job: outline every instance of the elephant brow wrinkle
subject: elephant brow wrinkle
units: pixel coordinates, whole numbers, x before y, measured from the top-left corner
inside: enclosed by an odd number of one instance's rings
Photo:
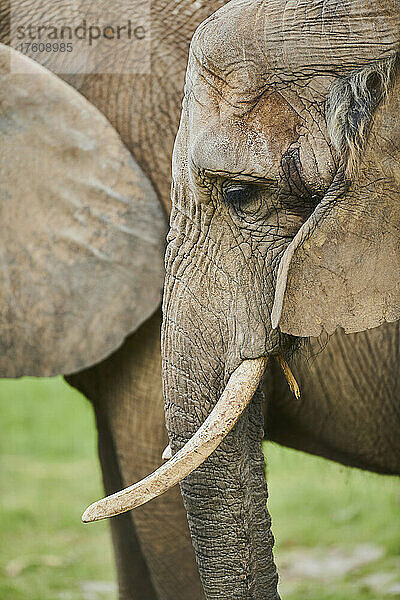
[[[278,183],[277,179],[267,178],[260,175],[256,175],[240,172],[233,172],[222,170],[217,170],[201,169],[202,174],[211,178],[214,177],[225,177],[233,180],[250,182],[252,181],[256,183],[262,183],[277,187],[278,187]]]

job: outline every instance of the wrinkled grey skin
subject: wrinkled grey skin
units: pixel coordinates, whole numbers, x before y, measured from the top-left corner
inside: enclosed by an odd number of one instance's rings
[[[395,70],[386,102],[383,81],[371,79],[371,112],[376,111],[376,121],[369,140],[371,146],[363,148],[360,171],[349,169],[350,148],[335,148],[325,120],[325,104],[335,81],[367,66],[372,61],[384,60],[397,52],[399,39],[399,5],[379,4],[380,20],[371,22],[367,3],[312,3],[293,6],[278,2],[232,1],[201,25],[192,40],[181,121],[174,152],[171,227],[168,238],[162,338],[164,391],[168,432],[174,453],[195,433],[219,398],[230,374],[245,359],[295,352],[300,340],[271,327],[271,315],[277,283],[279,262],[300,228],[307,222],[310,243],[317,237],[313,252],[324,246],[318,239],[318,216],[326,203],[331,214],[338,201],[350,213],[362,214],[366,190],[370,204],[376,203],[376,237],[380,237],[380,205],[386,205],[385,221],[398,218],[395,206],[399,198],[398,136],[386,138],[385,115],[396,115],[398,90]],[[208,460],[182,482],[181,488],[206,599],[266,600],[278,598],[276,573],[272,553],[273,540],[266,505],[267,494],[260,441],[263,435],[262,400],[258,392],[238,424]],[[270,419],[289,416],[295,421],[267,424],[270,436],[301,448],[301,443],[294,441],[299,409],[280,399],[277,384],[270,402]],[[365,461],[363,443],[353,445],[348,462],[386,472],[399,472],[399,444],[387,444],[387,455]],[[346,461],[340,429],[332,436],[326,432],[321,411],[313,420],[322,453]],[[336,293],[318,289],[319,270],[314,270],[310,284],[312,303],[325,303],[328,314]],[[332,373],[328,392],[321,383],[305,384],[310,419],[309,390],[313,389],[329,403],[337,400]],[[399,427],[398,398],[394,388],[388,389],[383,401]],[[395,285],[398,278],[398,257],[390,263],[385,276]],[[300,320],[295,316],[286,318],[284,331],[290,333]],[[374,345],[366,340],[363,351],[369,364],[374,354]],[[389,357],[395,347],[390,329],[386,330]],[[332,365],[346,357],[339,342]],[[341,364],[341,372],[353,368],[352,378],[362,379],[356,368]],[[361,216],[358,221],[359,237],[368,227]],[[362,319],[352,324],[352,332],[364,329]],[[341,237],[336,234],[338,263],[341,259]],[[389,437],[393,442],[393,424],[385,418]],[[384,150],[397,158],[392,161],[381,157]],[[345,373],[345,393],[350,396],[350,383]],[[289,299],[297,292],[294,285],[286,290]],[[313,449],[309,422],[307,435],[309,449]],[[306,380],[307,367],[300,367],[301,379]],[[355,124],[365,118],[354,112]],[[393,294],[385,304],[398,303]],[[325,239],[334,231],[323,228]],[[380,30],[371,31],[378,21]]]
[[[167,422],[174,450],[198,428],[217,399],[230,373],[243,359],[278,352],[286,354],[303,392],[300,404],[292,396],[273,358],[264,377],[265,404],[260,390],[234,430],[210,459],[184,482],[182,487],[205,594],[217,600],[277,597],[269,517],[265,507],[266,489],[260,444],[264,430],[268,439],[352,465],[384,473],[399,473],[399,324],[387,324],[363,333],[336,333],[328,342],[323,338],[307,344],[289,335],[306,336],[309,325],[299,309],[298,280],[305,255],[317,256],[315,237],[329,239],[321,222],[309,238],[311,248],[298,247],[284,298],[282,331],[272,329],[270,320],[280,259],[335,178],[343,157],[334,148],[325,123],[325,101],[337,78],[394,53],[399,39],[398,3],[387,0],[373,5],[373,18],[368,18],[369,2],[234,2],[199,28],[192,46],[182,120],[174,161],[174,187],[164,307],[164,381]],[[106,116],[169,214],[170,162],[178,121],[189,42],[197,26],[224,2],[152,2],[152,70],[148,75],[69,75],[64,78]],[[93,402],[99,434],[99,452],[107,494],[140,479],[157,467],[167,441],[162,407],[159,309],[125,341],[122,347],[100,363],[67,378]],[[111,520],[121,600],[198,600],[204,597],[179,491],[177,487],[146,506]],[[396,107],[384,111],[374,106],[385,123],[368,137],[380,143],[379,153],[369,144],[361,176],[357,174],[353,196],[361,207],[362,189],[366,191],[361,210],[351,211],[343,204],[343,215],[366,214],[370,190],[383,201],[381,215],[396,215],[386,203],[398,190]],[[221,179],[230,181],[233,172],[260,177],[260,188],[246,206],[222,196]],[[319,306],[319,326],[332,314],[330,298],[317,301],[321,268],[305,278],[312,306]],[[345,303],[347,289],[330,284],[332,298],[339,298],[343,314],[354,316],[353,307]],[[7,44],[9,2],[0,2],[0,38]],[[387,314],[372,316],[366,328],[394,318],[387,297],[382,298]],[[334,259],[348,242],[344,236],[334,249]],[[384,288],[394,297],[392,281],[387,275]],[[380,194],[376,181],[382,181],[390,192]],[[351,237],[351,248],[356,248],[357,236]],[[371,287],[379,293],[382,281]],[[351,331],[363,329],[352,322]],[[255,106],[253,98],[263,92]]]

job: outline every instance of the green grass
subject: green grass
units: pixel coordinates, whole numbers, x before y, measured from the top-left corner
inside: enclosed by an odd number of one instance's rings
[[[28,378],[17,381],[0,381],[0,600],[110,600],[117,597],[109,588],[115,577],[107,524],[102,522],[92,526],[80,524],[80,515],[86,504],[102,494],[100,474],[96,456],[96,435],[90,404],[60,379],[38,380]],[[400,580],[400,486],[397,480],[350,470],[326,461],[266,443],[270,497],[269,507],[273,517],[273,529],[277,539],[276,556],[283,576],[282,595],[285,600],[375,600],[400,598],[394,584]],[[370,562],[354,568],[346,576],[331,574],[335,563],[331,555],[342,560],[347,554],[356,560],[363,548],[372,558]],[[380,577],[384,585],[376,587]],[[311,565],[313,576],[308,574]]]
[[[100,473],[96,457],[96,442],[94,421],[89,403],[59,378],[50,380],[28,378],[18,381],[0,381],[0,503],[0,600],[81,600],[85,598],[83,590],[87,581],[111,581],[115,578],[107,523],[99,523],[91,527],[80,522],[80,516],[87,503],[102,495]]]
[[[273,520],[273,528],[276,538],[276,555],[278,564],[287,567],[280,569],[285,578],[282,585],[282,596],[291,600],[379,600],[385,598],[400,598],[400,484],[397,478],[381,476],[343,467],[329,461],[270,444],[265,444],[265,454],[268,458],[269,507]],[[347,553],[358,556],[363,550],[372,557],[381,552],[381,557],[352,570],[346,577],[338,576],[323,564],[327,554],[335,548],[338,555],[345,558]],[[298,569],[299,573],[292,574],[296,561],[300,562],[304,554],[312,557],[317,573],[315,578],[301,576],[301,565]],[[376,584],[379,577],[385,583],[379,587]]]

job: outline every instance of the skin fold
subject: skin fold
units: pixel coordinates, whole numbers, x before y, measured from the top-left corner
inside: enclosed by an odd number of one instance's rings
[[[314,214],[332,192],[342,215],[378,215],[376,231],[388,220],[387,239],[392,239],[398,225],[390,203],[400,193],[397,124],[399,83],[397,73],[385,97],[380,98],[379,81],[372,83],[379,99],[373,107],[375,127],[368,128],[358,170],[346,172],[346,154],[334,147],[325,117],[326,101],[335,82],[372,63],[394,56],[399,47],[399,7],[396,1],[363,2],[249,1],[216,2],[154,1],[151,6],[151,71],[145,75],[65,75],[61,76],[106,116],[152,186],[171,224],[167,240],[163,316],[160,309],[126,339],[118,350],[95,365],[68,376],[67,380],[93,403],[99,435],[99,453],[107,495],[146,476],[158,466],[168,438],[174,454],[200,427],[218,400],[230,376],[244,359],[271,356],[263,382],[237,424],[207,461],[181,483],[182,500],[177,486],[151,503],[111,520],[121,600],[275,600],[279,598],[261,443],[264,438],[357,467],[387,474],[400,474],[399,348],[399,324],[379,315],[376,328],[365,331],[353,319],[351,333],[337,332],[308,339],[307,319],[301,316],[301,299],[312,289],[310,305],[321,308],[312,322],[341,324],[332,313],[332,305],[339,296],[344,315],[356,312],[343,302],[347,289],[325,285],[330,293],[320,295],[321,267],[309,267],[306,256],[317,256],[324,240],[337,239],[334,258],[341,259],[337,247],[355,247],[356,235],[349,240],[345,225],[334,236]],[[271,322],[280,263],[290,245],[306,223],[313,225],[290,266],[284,297],[281,328],[273,328]],[[286,357],[301,388],[301,400],[294,399],[273,356],[277,353]],[[7,43],[9,3],[0,3],[1,40]],[[365,225],[348,218],[361,240]],[[171,158],[178,125],[173,160],[171,188]],[[345,273],[340,263],[334,273]],[[379,280],[369,287],[379,291]]]

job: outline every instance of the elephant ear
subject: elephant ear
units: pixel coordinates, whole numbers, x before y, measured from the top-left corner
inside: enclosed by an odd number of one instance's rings
[[[400,318],[400,122],[398,118],[400,111],[400,85],[398,79],[386,99],[376,110],[360,165],[350,184],[345,191],[340,189],[340,173],[323,200],[289,245],[280,263],[272,318],[273,326],[279,325],[282,331],[297,336],[319,336],[324,329],[329,334],[341,326],[348,334],[372,328]]]
[[[126,336],[154,312],[160,301],[163,279],[163,256],[166,225],[164,215],[152,186],[105,117],[78,92],[41,66],[2,44],[0,53],[0,377],[28,375],[46,376],[77,371],[99,361],[119,346]],[[11,53],[13,60],[24,74],[12,73],[9,68]]]

